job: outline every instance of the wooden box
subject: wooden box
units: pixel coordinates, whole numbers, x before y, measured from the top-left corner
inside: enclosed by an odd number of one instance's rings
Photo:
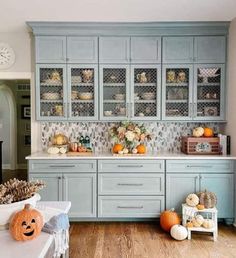
[[[182,137],[182,144],[181,151],[184,153],[194,155],[219,155],[220,153],[220,149],[219,138],[217,137],[193,137],[186,136]]]

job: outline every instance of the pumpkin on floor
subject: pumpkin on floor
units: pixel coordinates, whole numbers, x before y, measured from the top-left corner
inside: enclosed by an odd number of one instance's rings
[[[186,199],[186,202],[188,206],[194,207],[199,204],[199,198],[196,194],[192,193],[193,194],[189,194]]]
[[[178,215],[174,210],[175,209],[170,209],[172,210],[167,210],[162,212],[160,218],[160,224],[163,230],[167,231],[168,232],[170,231],[171,227],[177,224],[180,224],[180,219]]]
[[[37,237],[41,232],[42,228],[44,224],[43,222],[43,218],[40,212],[35,209],[31,208],[30,204],[26,204],[23,210],[20,211],[15,213],[12,218],[10,224],[10,232],[13,238],[18,241],[22,241],[31,240]]]
[[[198,193],[199,201],[201,205],[205,205],[203,206],[208,209],[209,208],[214,208],[216,206],[217,202],[217,198],[215,194],[215,193],[207,191],[206,189],[204,192],[200,192]]]
[[[176,240],[181,241],[187,238],[188,232],[187,234],[187,229],[183,226],[179,225],[175,225],[171,227],[170,233],[172,237]]]

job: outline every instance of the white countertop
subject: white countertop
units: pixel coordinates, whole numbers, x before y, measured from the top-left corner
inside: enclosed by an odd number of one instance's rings
[[[27,160],[48,159],[61,159],[59,160],[76,159],[155,159],[183,159],[181,160],[188,159],[215,159],[219,160],[220,159],[225,160],[227,159],[232,160],[236,160],[236,156],[228,155],[187,155],[183,153],[148,153],[144,155],[137,155],[133,154],[123,155],[114,155],[111,153],[95,153],[86,155],[86,154],[76,156],[72,156],[67,154],[49,154],[46,152],[38,152],[26,157]]]
[[[43,232],[41,232],[39,236],[35,239],[30,241],[15,241],[10,234],[8,230],[4,230],[0,231],[0,247],[1,245],[0,257],[5,258],[41,258],[45,257],[46,254],[53,241],[53,236],[47,233]],[[42,208],[42,206],[61,210],[61,212],[68,213],[69,210],[71,206],[71,202],[38,202],[38,203]]]

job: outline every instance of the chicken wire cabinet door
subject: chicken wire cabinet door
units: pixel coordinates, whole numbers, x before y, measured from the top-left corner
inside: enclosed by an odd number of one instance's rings
[[[162,71],[162,120],[192,120],[192,101],[193,79],[193,65],[164,65]]]
[[[131,115],[132,119],[137,120],[147,120],[160,119],[160,107],[161,97],[160,93],[161,73],[161,65],[131,65],[131,105],[132,103],[131,111],[132,111]]]
[[[66,69],[66,65],[53,65],[43,64],[41,65],[36,65],[36,104],[37,102],[36,109],[36,116],[38,120],[63,120],[67,119],[67,92]]]
[[[193,61],[193,41],[194,43],[193,37],[163,37],[163,63],[192,63]]]
[[[97,65],[90,65],[68,65],[68,98],[69,120],[97,120],[98,118],[98,70]]]
[[[214,120],[212,121],[221,120],[225,120],[225,77],[224,79],[225,74],[225,70],[224,65],[206,65],[195,65],[194,70],[194,120]]]
[[[161,38],[159,37],[131,37],[131,63],[161,63]]]
[[[194,59],[195,63],[225,63],[226,59],[226,38],[223,36],[203,36],[201,37],[195,37],[194,40]]]
[[[129,63],[130,61],[130,37],[100,37],[99,40],[99,62],[102,63]]]
[[[66,63],[66,37],[62,36],[36,36],[35,39],[36,59],[36,63]]]
[[[105,65],[100,67],[100,118],[103,120],[119,120],[128,119],[130,116],[130,110],[128,104],[130,100],[129,92],[130,88],[129,81],[129,65]]]
[[[67,37],[67,62],[70,63],[81,63],[79,64],[88,63],[98,63],[98,38],[96,37],[88,37],[70,36],[72,37]]]

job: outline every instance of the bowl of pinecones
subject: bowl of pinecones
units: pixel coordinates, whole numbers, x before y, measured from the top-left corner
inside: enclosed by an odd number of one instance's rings
[[[10,219],[15,212],[24,208],[25,204],[29,204],[35,208],[37,202],[41,199],[40,195],[37,192],[46,186],[43,182],[39,181],[32,181],[28,182],[23,180],[19,180],[15,178],[11,179],[3,184],[0,184],[0,230],[8,228]]]

